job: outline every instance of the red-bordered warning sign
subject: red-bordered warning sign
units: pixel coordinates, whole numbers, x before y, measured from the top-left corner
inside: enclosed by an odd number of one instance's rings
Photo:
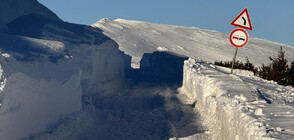
[[[249,15],[248,10],[249,9],[245,8],[231,23],[231,25],[246,29],[251,30],[253,30],[251,22]]]
[[[233,46],[239,48],[244,46],[248,43],[249,39],[249,36],[246,30],[242,29],[237,29],[233,30],[230,34],[230,41]]]

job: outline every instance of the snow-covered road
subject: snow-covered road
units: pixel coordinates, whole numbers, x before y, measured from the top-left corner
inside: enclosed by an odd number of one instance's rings
[[[143,139],[152,140],[160,140],[172,138],[181,138],[189,136],[195,138],[207,139],[206,130],[202,125],[198,115],[191,105],[182,105],[176,97],[177,93],[176,87],[162,86],[134,86],[129,89],[109,95],[83,96],[83,111],[71,115],[66,117],[61,121],[50,131],[31,137],[31,139],[42,139],[46,140],[53,139],[71,139],[69,140],[77,139],[90,140],[94,139],[113,140],[119,139],[124,140],[145,140]]]

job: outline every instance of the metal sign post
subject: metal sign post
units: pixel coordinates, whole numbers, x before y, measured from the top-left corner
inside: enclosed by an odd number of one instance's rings
[[[234,65],[235,63],[238,50],[238,48],[235,48],[235,52],[232,64],[231,70],[231,74],[233,74]]]

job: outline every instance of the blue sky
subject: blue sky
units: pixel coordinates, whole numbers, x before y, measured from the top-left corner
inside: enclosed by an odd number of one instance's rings
[[[165,24],[187,26],[191,26],[219,31],[228,34],[236,27],[231,26],[230,22],[247,6],[253,27],[253,31],[248,31],[250,37],[260,38],[269,40],[294,46],[294,0],[242,0],[238,1],[234,0],[156,0],[37,0],[49,8],[54,12],[62,19],[69,22],[84,24],[90,25],[105,17],[113,19],[121,18],[125,19],[145,21]]]

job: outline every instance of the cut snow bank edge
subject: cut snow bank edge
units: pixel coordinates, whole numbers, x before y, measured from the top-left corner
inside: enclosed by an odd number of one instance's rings
[[[179,90],[181,94],[185,94],[188,98],[182,102],[190,104],[196,102],[196,108],[200,113],[203,119],[204,123],[208,128],[210,132],[212,139],[223,139],[248,140],[255,139],[253,140],[264,139],[272,139],[266,136],[266,128],[262,124],[258,123],[256,119],[246,114],[242,109],[243,108],[242,103],[248,100],[242,95],[250,92],[243,88],[246,85],[241,85],[234,79],[233,75],[229,75],[215,69],[213,65],[197,63],[195,60],[190,58],[189,60],[185,61],[184,68],[184,73],[183,86]],[[229,83],[230,80],[233,83]]]
[[[109,40],[98,46],[76,46],[71,51],[69,55],[73,57],[60,59],[57,64],[50,61],[37,61],[26,62],[16,60],[11,54],[9,58],[0,55],[0,121],[0,139],[9,139],[14,140],[27,138],[35,134],[45,131],[49,128],[54,126],[60,119],[66,115],[82,110],[82,96],[86,94],[99,94],[109,90],[117,90],[122,86],[124,79],[124,69],[130,67],[131,58],[117,49],[118,45],[113,41]]]

